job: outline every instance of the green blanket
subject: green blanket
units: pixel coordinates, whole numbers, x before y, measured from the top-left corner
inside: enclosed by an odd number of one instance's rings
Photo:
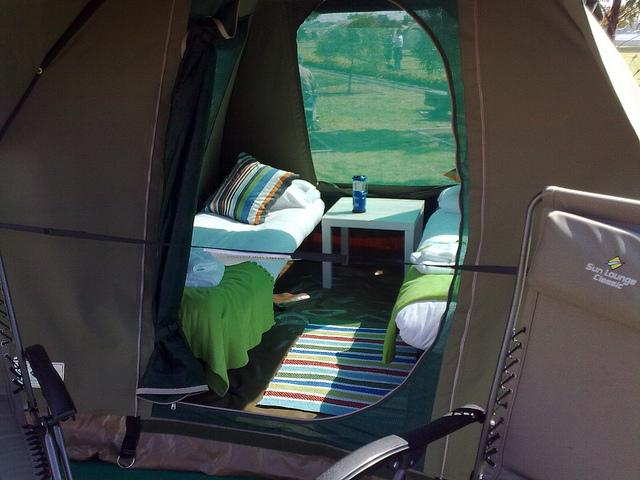
[[[263,267],[251,262],[245,262],[240,264],[226,267],[224,275],[219,285],[215,287],[185,287],[180,312],[180,316],[184,333],[195,356],[204,362],[208,385],[218,396],[224,396],[229,386],[227,370],[242,367],[248,363],[248,351],[260,343],[262,335],[274,325],[273,302],[274,279]]]
[[[383,351],[383,362],[388,363],[393,362],[395,355],[395,343],[398,330],[396,326],[395,319],[400,310],[411,303],[421,300],[446,300],[448,297],[449,289],[453,278],[453,274],[432,274],[424,275],[417,271],[414,266],[410,266],[406,274],[395,303],[387,329]]]

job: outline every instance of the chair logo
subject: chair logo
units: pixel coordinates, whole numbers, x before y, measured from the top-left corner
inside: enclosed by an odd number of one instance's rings
[[[612,269],[610,270],[614,270],[622,266],[626,262],[622,262],[619,256],[616,256],[607,262],[607,265]]]
[[[615,256],[610,260],[606,262],[606,269],[597,266],[592,263],[588,263],[585,268],[585,269],[594,273],[592,280],[620,290],[627,286],[635,286],[637,283],[637,279],[625,276],[613,271],[623,266],[625,263],[619,256]]]

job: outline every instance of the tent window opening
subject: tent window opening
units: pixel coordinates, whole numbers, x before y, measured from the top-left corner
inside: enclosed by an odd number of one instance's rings
[[[401,11],[381,11],[361,13],[313,14],[297,29],[298,57],[305,112],[314,167],[319,181],[346,185],[354,174],[365,174],[372,185],[437,186],[451,184],[444,174],[455,167],[456,148],[451,123],[451,99],[444,66],[437,49],[425,31],[407,14]]]

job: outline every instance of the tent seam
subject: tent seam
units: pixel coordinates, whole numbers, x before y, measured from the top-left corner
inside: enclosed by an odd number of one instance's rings
[[[149,155],[149,159],[147,173],[147,186],[145,194],[144,228],[143,233],[143,237],[146,241],[148,237],[150,195],[154,153],[156,145],[158,122],[164,80],[167,66],[168,50],[176,4],[175,0],[172,0],[166,33],[161,72],[157,94],[153,127]],[[142,324],[145,286],[146,269],[147,245],[143,243],[142,250],[140,287],[139,292],[138,325],[137,360],[136,365],[136,383],[138,384],[140,379],[141,363]],[[137,393],[138,389],[138,385],[136,385],[136,391],[134,394],[134,415],[138,417],[139,402]]]
[[[484,219],[486,207],[486,197],[485,193],[486,181],[486,156],[485,119],[483,88],[482,77],[480,67],[480,55],[478,38],[479,36],[479,22],[478,1],[474,0],[473,5],[474,53],[476,65],[476,75],[478,98],[478,109],[480,120],[480,160],[482,180],[482,185],[480,207],[480,222],[478,248],[475,259],[475,264],[479,264],[482,249],[484,232]],[[473,273],[470,291],[471,295],[470,301],[470,305],[467,311],[463,333],[461,338],[456,370],[454,376],[451,395],[450,399],[449,410],[453,410],[455,393],[460,379],[462,359],[464,355],[464,349],[469,331],[470,322],[475,301],[476,288],[478,276],[477,272]],[[444,445],[440,476],[444,478],[445,471],[449,450],[449,437],[447,436]]]

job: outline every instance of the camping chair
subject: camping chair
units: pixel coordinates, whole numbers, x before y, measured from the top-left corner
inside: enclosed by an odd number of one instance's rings
[[[386,437],[351,453],[322,475],[321,479],[350,478],[386,461],[401,479],[405,470],[423,454],[427,443],[473,421],[483,421],[483,429],[472,477],[495,480],[609,478],[619,480],[637,480],[640,476],[640,284],[640,201],[549,187],[534,199],[528,210],[522,250],[511,311],[485,418],[477,407],[456,411],[408,434]]]
[[[1,282],[0,301],[0,352],[2,356],[0,374],[0,479],[21,480],[29,480],[51,478],[55,480],[72,480],[71,470],[64,446],[64,441],[59,423],[75,415],[76,410],[72,400],[62,380],[52,364],[44,348],[40,345],[33,345],[23,350],[10,298],[2,259],[0,254],[0,278]],[[48,414],[43,416],[38,409],[34,392],[36,381],[47,404]]]

